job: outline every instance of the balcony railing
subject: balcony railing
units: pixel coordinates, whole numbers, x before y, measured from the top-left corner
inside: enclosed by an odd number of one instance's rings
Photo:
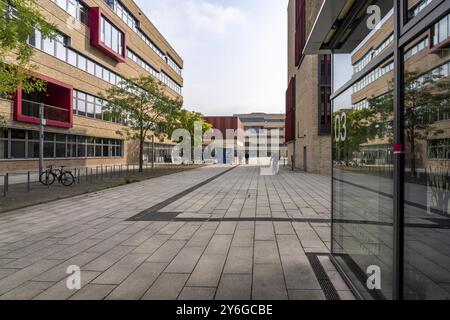
[[[69,110],[54,106],[44,104],[44,119],[49,120],[61,122],[69,122]],[[39,119],[39,111],[40,103],[38,102],[22,99],[22,115],[25,116]]]

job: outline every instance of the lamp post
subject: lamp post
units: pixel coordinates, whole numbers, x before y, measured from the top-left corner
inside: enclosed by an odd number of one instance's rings
[[[43,164],[44,144],[44,127],[46,124],[46,120],[44,117],[44,104],[40,102],[39,107],[39,116],[40,122],[39,120],[40,125],[39,144],[39,175],[41,175],[43,171]]]

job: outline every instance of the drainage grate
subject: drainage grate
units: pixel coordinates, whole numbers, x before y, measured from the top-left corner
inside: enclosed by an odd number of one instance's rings
[[[145,210],[142,212],[126,220],[128,221],[156,221],[156,220],[149,220],[154,217],[156,213],[172,203],[195,191],[196,190],[213,181],[235,169],[236,167],[227,170],[200,183],[190,188],[185,190],[174,196],[161,202],[150,208]],[[166,220],[162,221],[169,221],[174,218],[167,220],[170,217],[166,217]],[[174,216],[176,217],[179,213]],[[162,220],[157,220],[158,221]]]
[[[327,300],[341,300],[334,286],[330,280],[318,258],[318,254],[312,253],[308,253],[306,254],[316,276],[316,277]]]

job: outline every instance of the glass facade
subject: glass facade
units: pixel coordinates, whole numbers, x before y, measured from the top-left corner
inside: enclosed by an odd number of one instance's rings
[[[55,158],[65,159],[72,158],[108,158],[123,157],[123,153],[124,141],[122,140],[75,135],[61,134],[46,132],[44,138],[44,158],[50,159]],[[16,129],[4,129],[0,130],[0,160],[10,160],[37,159],[39,156],[39,131]]]
[[[344,49],[333,53],[333,158],[332,247],[333,259],[355,291],[364,299],[450,299],[450,86],[449,11],[448,2],[439,0],[417,1],[398,1],[390,1],[392,8],[398,2],[398,11],[392,10],[386,14],[377,28],[363,32],[357,28],[349,37],[353,42]],[[398,20],[401,27],[396,35],[393,27]],[[380,281],[371,281],[371,275],[376,275]],[[396,12],[409,12],[406,17]],[[386,5],[389,1],[378,1]]]
[[[450,299],[450,214],[450,121],[448,115],[450,104],[450,51],[447,47],[433,50],[423,50],[405,62],[404,73],[404,110],[405,161],[404,176],[405,203],[404,210],[405,217],[404,268],[404,294],[406,299]],[[431,29],[439,34],[439,42],[444,41],[449,35],[441,29],[448,30],[447,17],[438,21]],[[421,42],[424,35],[420,34],[412,40],[404,50],[408,52],[408,46],[416,46],[417,41]]]
[[[156,143],[154,144],[155,148],[154,152],[153,151],[153,144],[151,143],[145,143],[144,148],[144,153],[145,161],[152,163],[152,158],[154,153],[154,163],[171,163],[172,161],[172,152],[175,146],[171,145]]]

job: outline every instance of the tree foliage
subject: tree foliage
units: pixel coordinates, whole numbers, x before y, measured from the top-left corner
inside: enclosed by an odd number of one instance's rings
[[[36,8],[36,0],[0,0],[0,32],[0,96],[9,97],[17,90],[19,84],[24,92],[42,91],[45,90],[45,83],[33,77],[32,72],[36,70],[36,66],[30,63],[33,53],[33,49],[28,43],[28,39],[33,33],[35,29],[41,30],[43,37],[51,39],[55,37],[55,28],[52,24],[48,23]]]
[[[139,76],[141,77],[122,81],[118,86],[114,86],[107,90],[103,96],[108,103],[105,107],[107,112],[113,117],[123,119],[124,127],[118,133],[130,140],[135,140],[139,141],[139,166],[141,172],[143,169],[143,165],[144,145],[146,140],[154,137],[158,137],[162,139],[166,136],[166,129],[169,125],[174,122],[180,112],[182,104],[181,100],[170,98],[163,91],[163,85],[150,76]]]

